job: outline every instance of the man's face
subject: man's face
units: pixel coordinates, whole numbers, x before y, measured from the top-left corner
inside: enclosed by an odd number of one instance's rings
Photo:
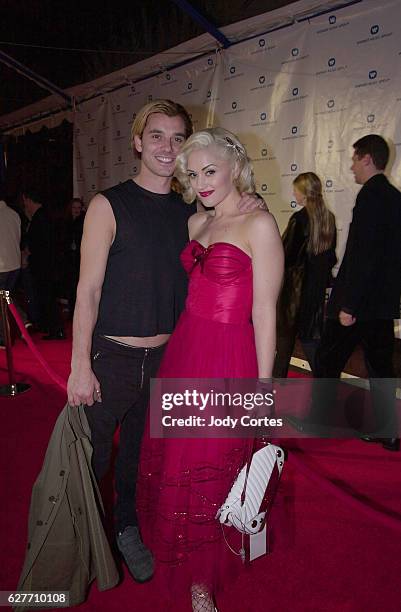
[[[367,163],[370,161],[368,159],[369,155],[364,155],[366,156],[359,157],[355,151],[352,157],[352,164],[350,168],[354,175],[355,183],[363,185],[366,181],[366,177],[365,175]]]
[[[33,211],[32,208],[32,200],[23,194],[22,197],[23,204],[25,216],[29,219],[31,219]]]
[[[82,205],[80,201],[74,200],[71,205],[71,210],[72,218],[75,219],[80,216],[80,215],[82,211]]]
[[[153,175],[166,178],[172,177],[174,170],[176,158],[186,138],[184,121],[180,116],[170,117],[161,113],[152,113],[148,119],[142,137],[135,136],[134,139],[136,150],[141,153],[141,158],[142,170],[146,170]]]

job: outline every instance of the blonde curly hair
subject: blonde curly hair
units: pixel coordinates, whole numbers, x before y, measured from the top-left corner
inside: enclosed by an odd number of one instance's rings
[[[212,145],[217,146],[222,158],[231,161],[233,165],[237,165],[238,175],[234,182],[236,187],[240,193],[255,193],[255,184],[252,165],[249,159],[245,148],[235,135],[227,130],[219,127],[215,127],[202,130],[192,134],[184,144],[179,154],[176,159],[176,163],[174,175],[180,183],[182,190],[182,196],[185,202],[191,203],[196,199],[196,194],[190,183],[188,175],[188,157],[192,151],[208,147]]]

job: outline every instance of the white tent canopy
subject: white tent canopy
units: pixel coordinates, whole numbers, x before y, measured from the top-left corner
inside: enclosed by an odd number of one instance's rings
[[[203,54],[220,48],[220,45],[211,34],[207,33],[147,59],[89,82],[72,87],[65,90],[75,101],[75,108],[82,102],[93,97],[142,80],[185,62],[189,62]],[[291,25],[319,14],[358,2],[372,3],[372,0],[330,0],[323,2],[316,0],[300,0],[286,6],[222,28],[221,31],[232,44]],[[68,109],[56,95],[51,95],[35,103],[0,117],[0,131],[7,134],[21,135],[27,129],[33,131],[40,130],[43,126],[54,127],[60,124],[64,119],[73,122],[74,109]]]

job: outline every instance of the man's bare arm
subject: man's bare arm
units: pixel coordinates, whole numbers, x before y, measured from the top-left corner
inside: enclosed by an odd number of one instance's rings
[[[104,196],[97,194],[90,203],[86,216],[81,247],[81,263],[73,325],[73,342],[71,366],[71,372],[68,382],[68,400],[71,405],[78,405],[82,403],[92,405],[94,400],[100,400],[100,385],[92,370],[90,356],[93,330],[95,326],[98,314],[98,310],[109,251],[115,236],[115,219],[109,202]]]

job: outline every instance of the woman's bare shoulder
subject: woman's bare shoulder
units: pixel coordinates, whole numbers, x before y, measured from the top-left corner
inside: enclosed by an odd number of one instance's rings
[[[267,233],[267,234],[276,233],[278,229],[276,221],[274,217],[270,212],[258,209],[248,215],[247,221],[247,229],[250,234],[254,234]]]
[[[202,227],[210,218],[210,213],[202,211],[203,212],[198,212],[192,215],[188,220],[188,227],[189,235],[191,238],[199,232]]]

